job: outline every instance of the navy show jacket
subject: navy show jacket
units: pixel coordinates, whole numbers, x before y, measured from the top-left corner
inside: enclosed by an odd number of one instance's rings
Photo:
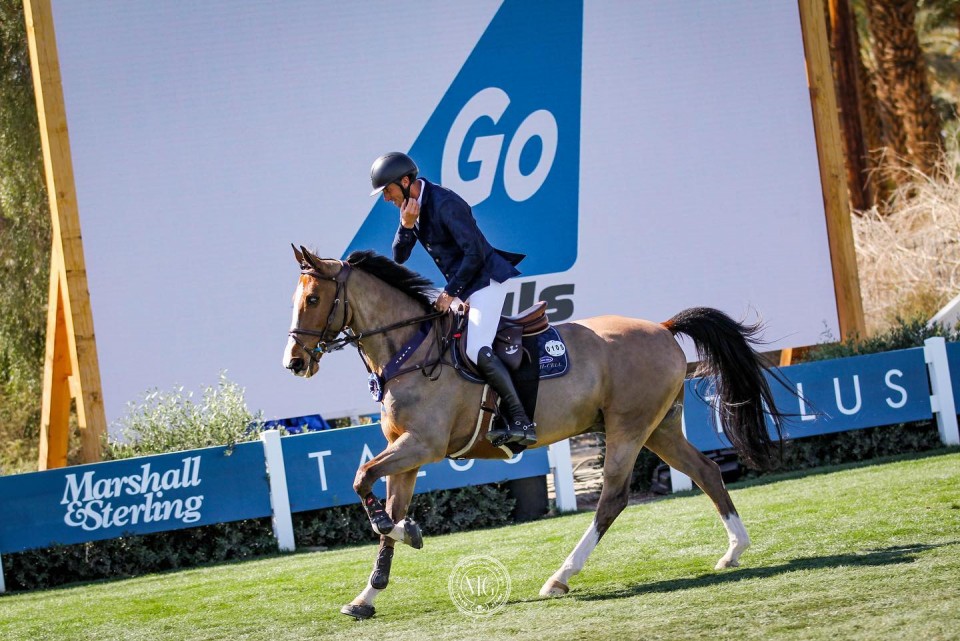
[[[404,263],[409,257],[418,239],[445,277],[447,283],[444,289],[449,295],[465,301],[476,291],[488,285],[491,279],[502,282],[521,273],[515,266],[526,256],[493,248],[478,227],[469,205],[453,191],[420,178],[423,182],[420,213],[414,228],[410,229],[399,226],[392,245],[394,260],[398,263]]]

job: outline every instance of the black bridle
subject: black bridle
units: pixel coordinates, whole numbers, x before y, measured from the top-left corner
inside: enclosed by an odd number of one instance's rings
[[[347,283],[352,270],[351,264],[340,260],[341,268],[335,276],[326,276],[313,267],[303,266],[300,274],[320,280],[330,281],[336,283],[336,291],[323,329],[315,330],[297,327],[290,330],[288,334],[303,350],[313,362],[318,362],[323,354],[339,350],[350,344],[355,344],[363,357],[359,341],[366,337],[387,332],[438,318],[446,313],[437,311],[367,331],[356,331],[348,325],[352,316],[347,297]],[[312,349],[308,348],[300,338],[300,335],[313,336],[321,338],[316,347]],[[342,319],[339,329],[331,329],[338,309],[342,305]],[[367,359],[363,358],[368,370]]]

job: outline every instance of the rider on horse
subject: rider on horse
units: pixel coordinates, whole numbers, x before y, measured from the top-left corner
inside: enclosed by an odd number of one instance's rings
[[[469,205],[453,191],[418,177],[419,169],[407,154],[392,152],[379,157],[371,168],[372,196],[383,192],[383,199],[400,208],[401,220],[393,242],[393,258],[398,263],[405,263],[418,239],[435,262],[447,281],[435,304],[438,310],[446,311],[452,306],[457,310],[464,300],[469,306],[466,352],[490,385],[501,397],[509,415],[506,426],[491,429],[486,437],[495,444],[511,442],[528,446],[536,443],[535,424],[528,416],[518,396],[507,368],[494,352],[492,346],[508,288],[505,281],[520,274],[515,267],[525,256],[492,248],[478,226]]]

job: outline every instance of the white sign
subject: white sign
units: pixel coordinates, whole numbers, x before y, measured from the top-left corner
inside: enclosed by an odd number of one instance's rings
[[[411,152],[428,178],[452,187],[471,202],[480,227],[498,248],[526,253],[510,302],[512,311],[543,297],[557,320],[615,313],[663,321],[688,306],[715,306],[736,317],[759,313],[768,324],[769,348],[816,343],[825,330],[839,334],[798,12],[795,3],[712,2],[607,3],[424,2],[411,17],[408,6],[386,2],[347,3],[216,1],[188,5],[140,0],[90,3],[53,2],[87,268],[108,421],[148,389],[214,385],[221,370],[245,388],[248,405],[268,418],[378,410],[368,397],[364,365],[350,350],[324,358],[318,377],[303,381],[280,366],[298,271],[288,244],[306,245],[324,256],[342,257],[349,248],[372,247],[386,254],[399,218],[396,209],[368,196],[370,163],[387,150]],[[441,278],[420,248],[408,263],[435,280]]]

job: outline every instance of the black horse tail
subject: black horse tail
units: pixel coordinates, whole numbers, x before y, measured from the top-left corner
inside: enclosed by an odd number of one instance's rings
[[[703,307],[696,307],[682,311],[662,324],[674,334],[683,333],[693,339],[700,362],[694,376],[712,377],[715,381],[716,401],[724,432],[746,464],[758,469],[771,469],[777,467],[782,457],[782,446],[775,448],[768,431],[765,416],[770,416],[778,436],[782,437],[782,422],[785,416],[776,409],[770,388],[764,374],[767,370],[752,345],[761,343],[758,337],[762,329],[761,323],[746,325],[737,322],[719,310]]]

